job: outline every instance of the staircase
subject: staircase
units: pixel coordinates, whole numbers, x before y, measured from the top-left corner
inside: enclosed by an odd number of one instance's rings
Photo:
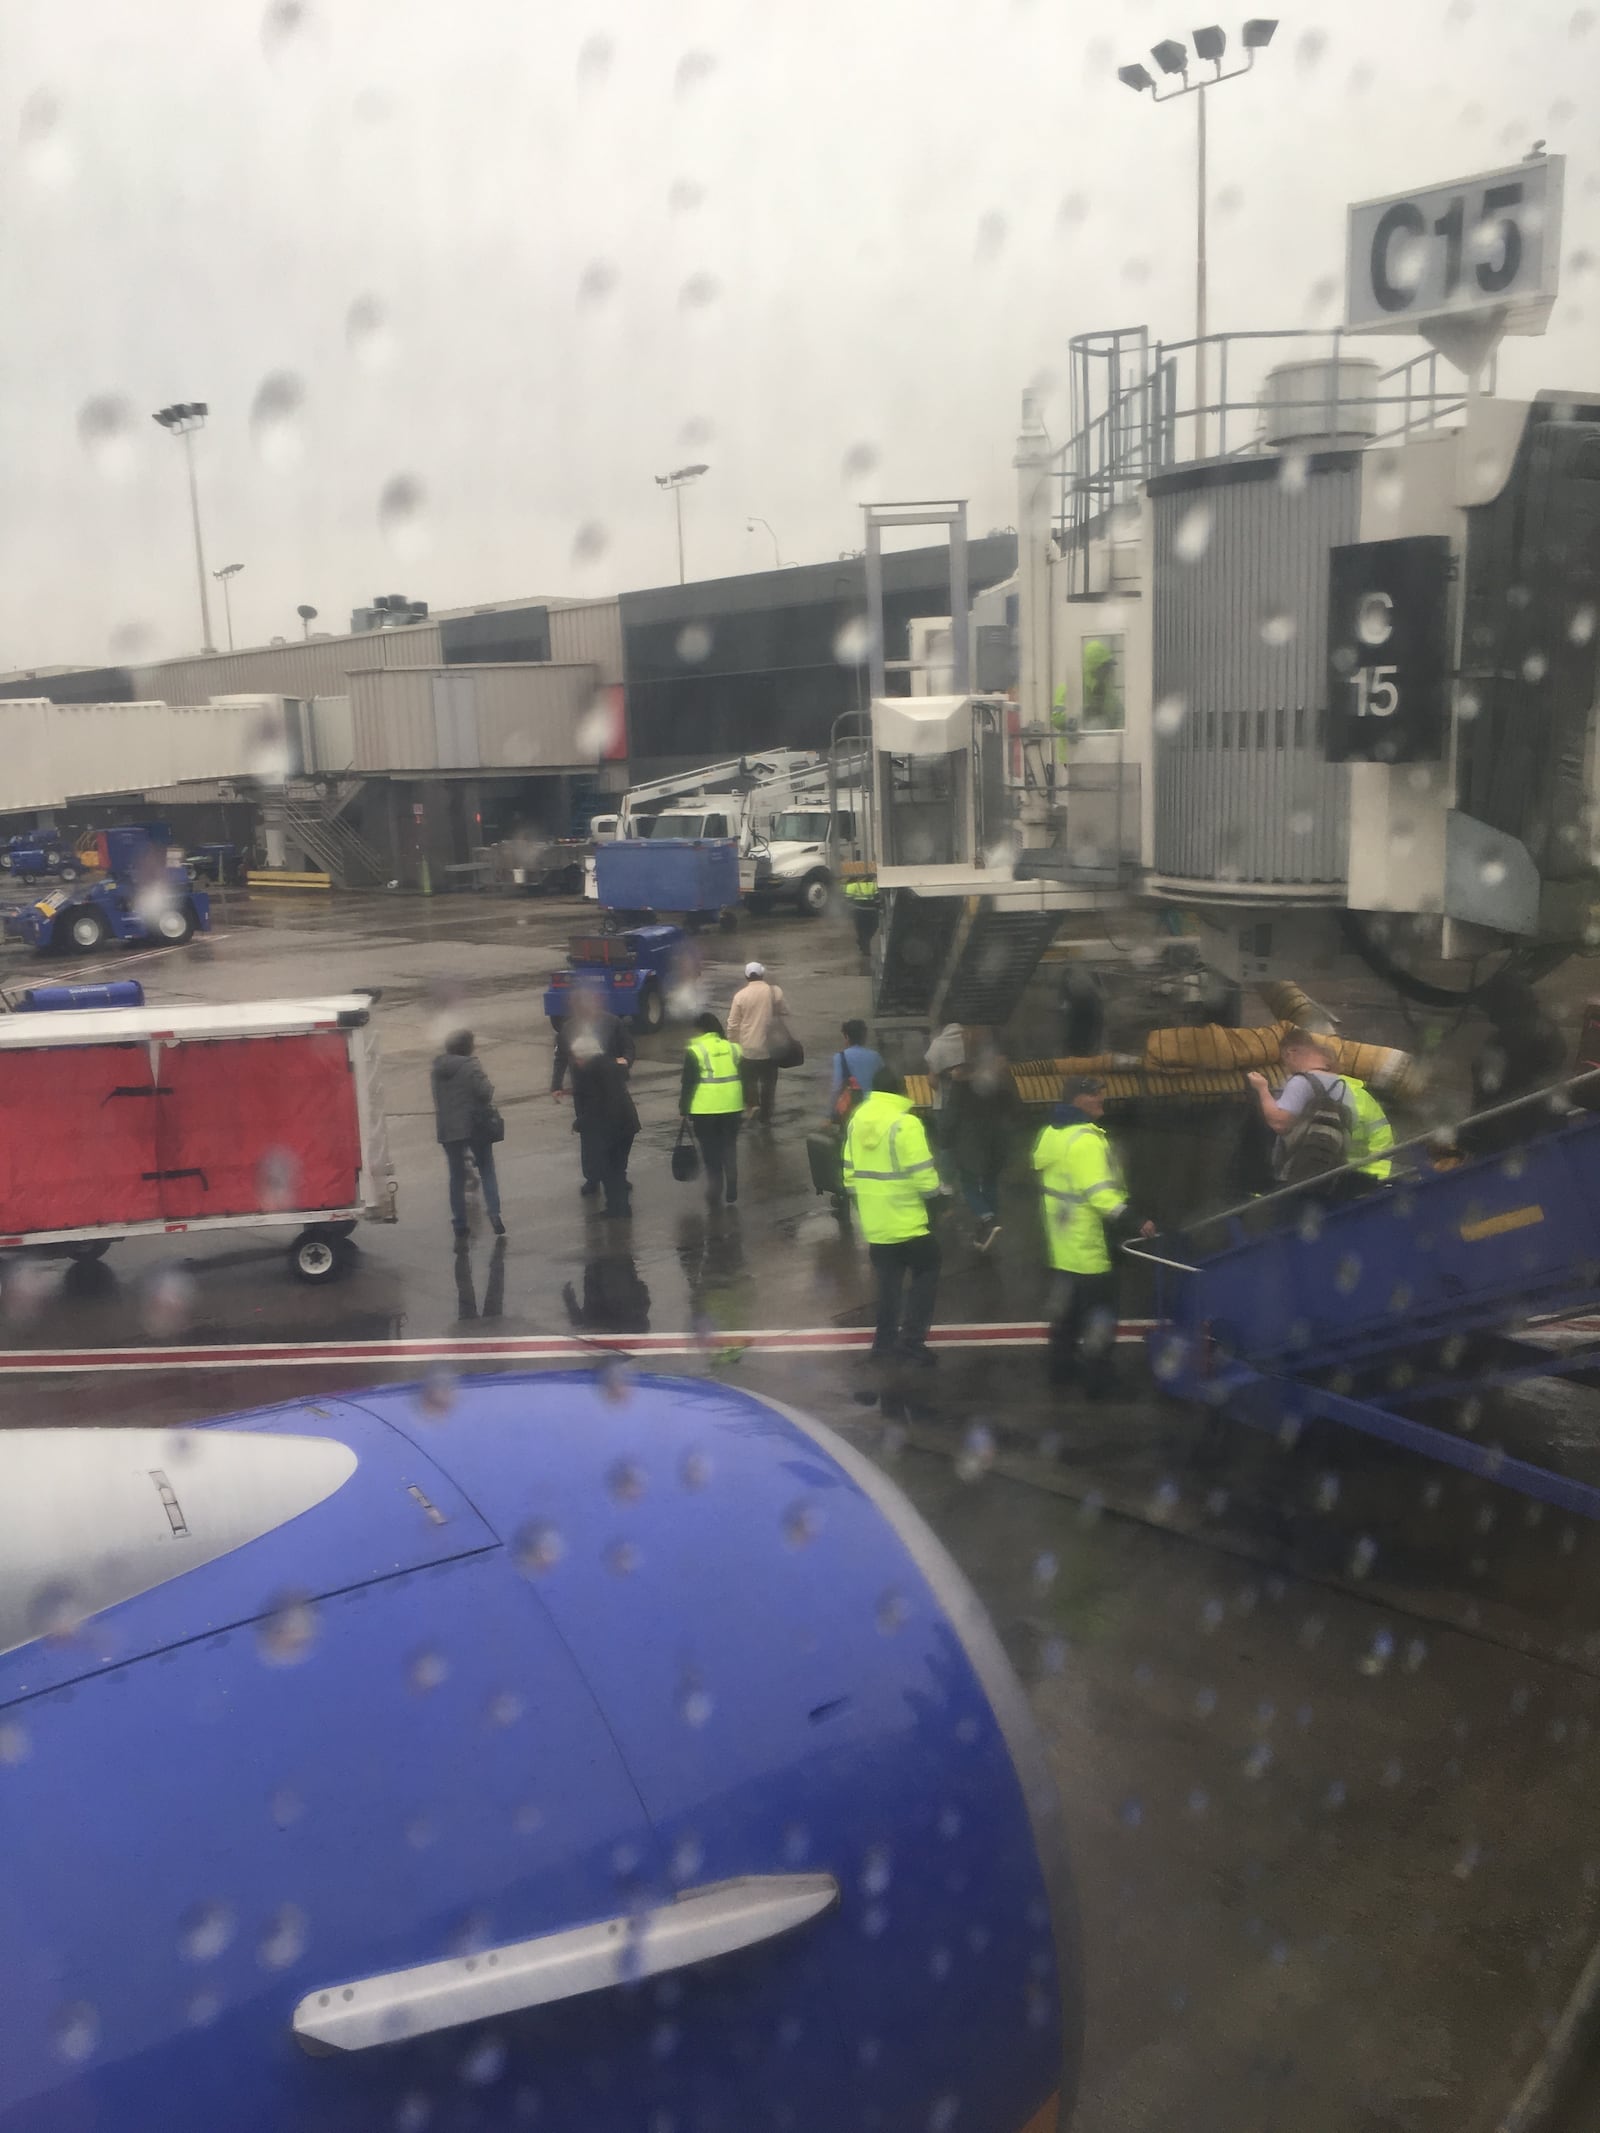
[[[293,779],[286,784],[278,813],[286,839],[300,849],[310,863],[328,874],[336,887],[380,886],[389,877],[386,861],[344,818],[346,810],[362,789],[365,780],[352,778],[325,784],[309,779]]]
[[[1059,911],[995,909],[985,898],[966,899],[931,1004],[932,1019],[939,1025],[950,1022],[1001,1027],[1008,1021],[1060,923]]]
[[[874,947],[874,1009],[879,1015],[925,1014],[930,1011],[963,907],[960,899],[949,897],[921,897],[909,889],[897,888],[879,892],[883,907]]]

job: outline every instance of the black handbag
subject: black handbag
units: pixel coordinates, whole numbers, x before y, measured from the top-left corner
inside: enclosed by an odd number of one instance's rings
[[[700,1173],[701,1165],[699,1149],[693,1138],[689,1120],[681,1119],[678,1137],[671,1151],[671,1171],[676,1182],[693,1182]]]
[[[491,1104],[487,1109],[484,1119],[484,1136],[490,1144],[502,1143],[505,1137],[505,1124],[501,1113],[497,1107]]]
[[[803,1045],[793,1032],[782,1009],[773,1014],[769,1027],[767,1059],[772,1066],[781,1070],[797,1067],[805,1063],[805,1053]]]

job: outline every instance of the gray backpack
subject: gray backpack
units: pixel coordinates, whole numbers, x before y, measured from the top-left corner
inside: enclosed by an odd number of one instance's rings
[[[1328,1087],[1308,1076],[1291,1077],[1308,1079],[1312,1094],[1275,1145],[1273,1169],[1280,1186],[1298,1185],[1343,1167],[1350,1160],[1352,1112],[1347,1086],[1341,1078]]]

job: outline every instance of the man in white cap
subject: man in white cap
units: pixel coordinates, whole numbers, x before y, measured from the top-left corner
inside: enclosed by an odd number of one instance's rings
[[[759,1117],[762,1124],[772,1126],[778,1068],[770,1056],[773,1019],[784,1017],[784,993],[767,978],[763,964],[755,960],[746,964],[745,982],[731,1001],[726,1027],[727,1039],[740,1048],[747,1123]]]

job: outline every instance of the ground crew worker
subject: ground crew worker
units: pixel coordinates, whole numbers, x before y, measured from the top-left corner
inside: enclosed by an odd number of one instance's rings
[[[706,1011],[696,1018],[696,1033],[686,1048],[680,1092],[679,1114],[688,1119],[701,1152],[706,1174],[708,1202],[715,1207],[725,1197],[730,1206],[737,1201],[737,1144],[744,1104],[739,1047],[727,1040],[716,1014]]]
[[[1082,1389],[1089,1399],[1107,1398],[1113,1390],[1118,1277],[1108,1232],[1127,1228],[1127,1195],[1117,1157],[1100,1123],[1105,1107],[1105,1083],[1095,1076],[1073,1076],[1065,1082],[1062,1101],[1036,1139],[1031,1162],[1040,1179],[1047,1246],[1058,1280],[1051,1316],[1048,1373],[1052,1387],[1067,1387],[1081,1368]],[[1153,1236],[1156,1225],[1145,1221],[1139,1233]]]
[[[843,881],[843,891],[849,907],[859,953],[864,958],[868,957],[879,922],[879,911],[876,880],[871,878],[851,877]]]
[[[1392,1173],[1392,1163],[1389,1153],[1396,1143],[1393,1129],[1382,1107],[1365,1084],[1356,1077],[1347,1074],[1343,1079],[1352,1099],[1355,1120],[1351,1135],[1351,1159],[1360,1166],[1356,1175],[1380,1183],[1387,1183]]]
[[[929,1222],[929,1202],[943,1189],[923,1125],[911,1109],[901,1078],[885,1066],[874,1075],[871,1092],[849,1116],[842,1153],[842,1183],[854,1199],[877,1283],[877,1312],[871,1356],[882,1361],[897,1355],[927,1368],[938,1362],[927,1342],[936,1296],[941,1254]]]

